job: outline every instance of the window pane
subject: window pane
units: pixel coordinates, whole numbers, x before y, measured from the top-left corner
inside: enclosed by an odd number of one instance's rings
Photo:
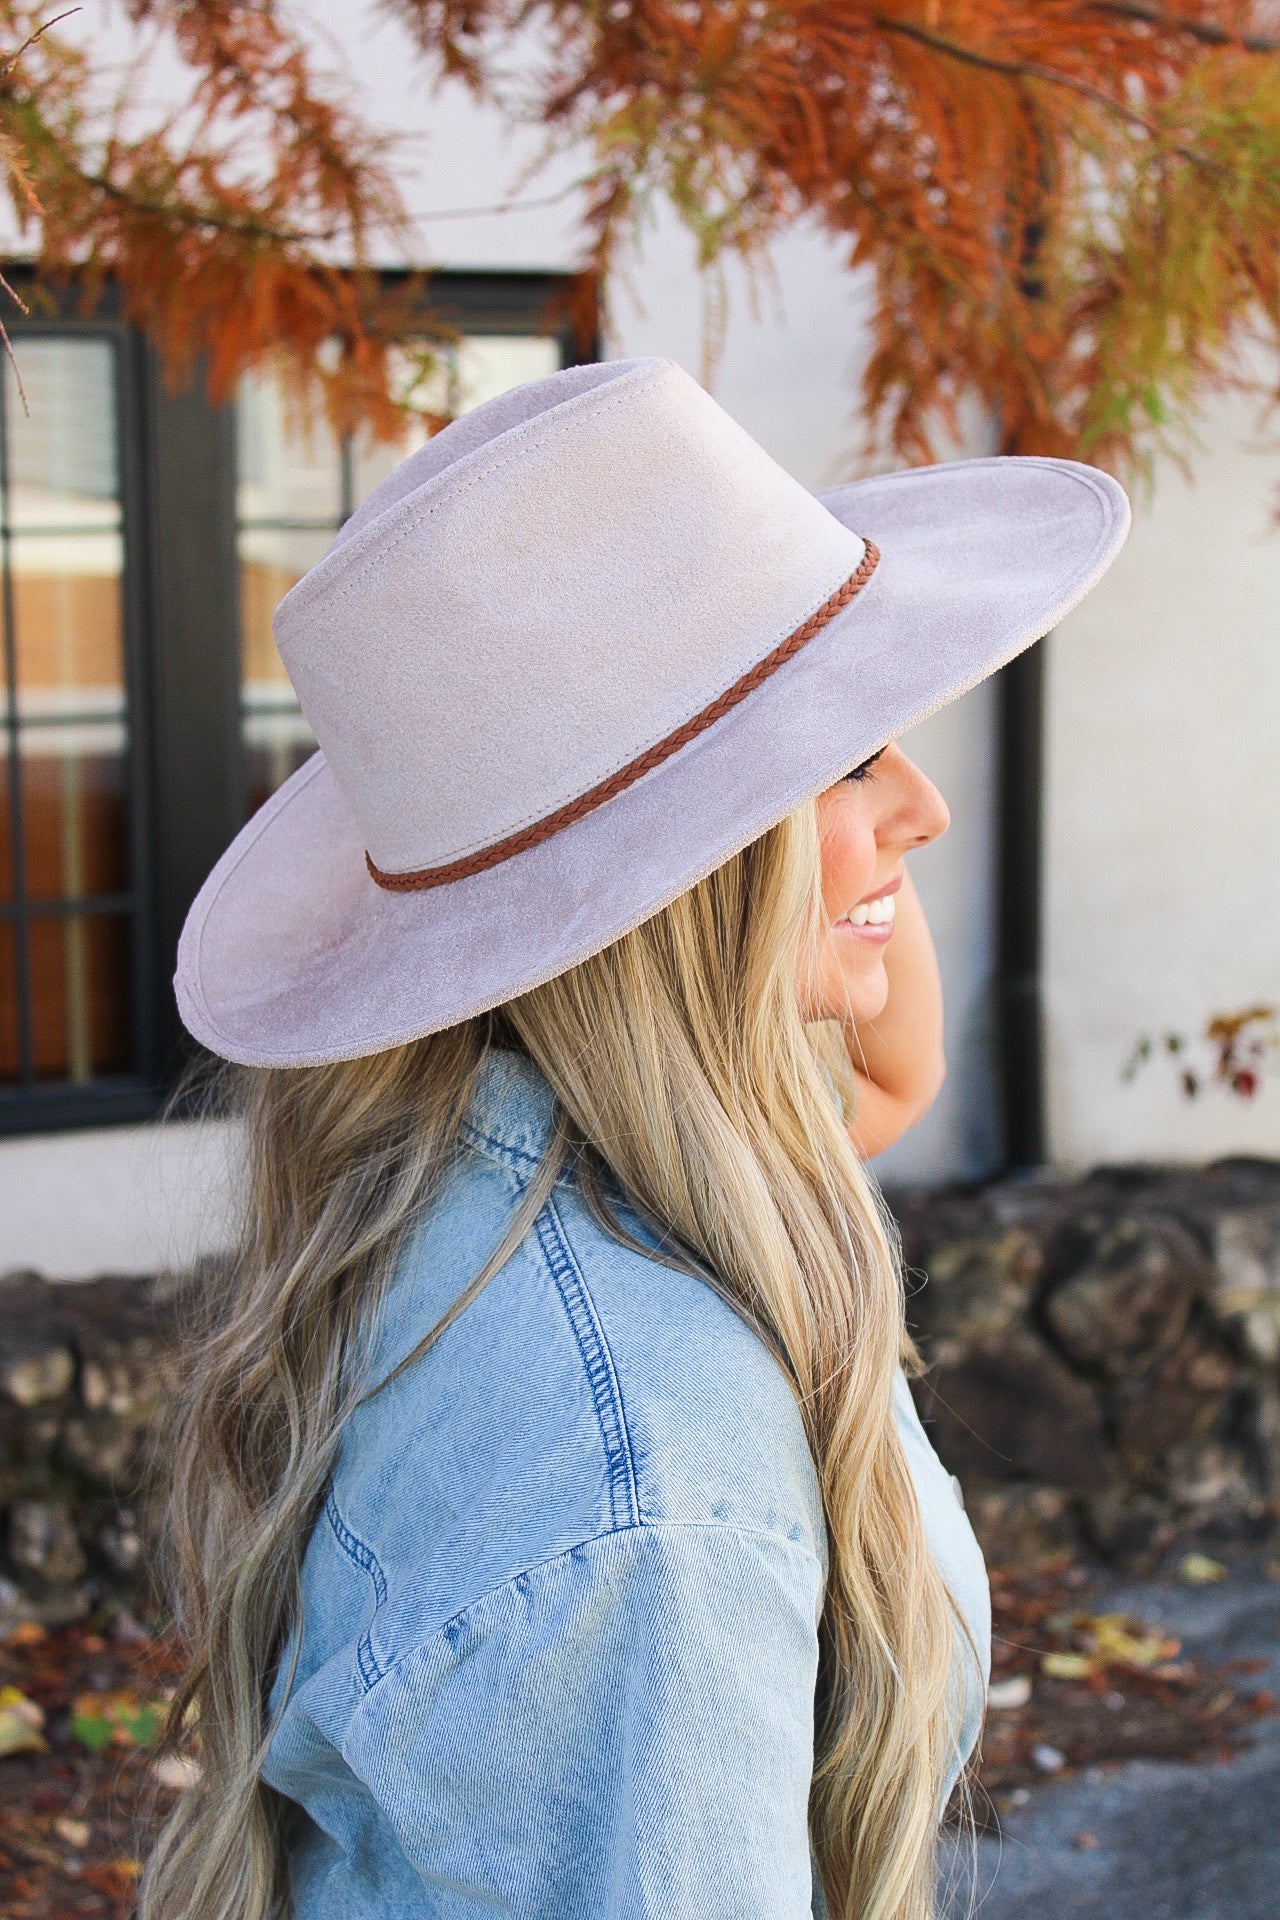
[[[312,755],[316,744],[306,721],[295,703],[276,714],[247,715],[245,723],[245,756],[248,812],[253,812],[295,771]]]
[[[241,382],[237,408],[237,503],[240,522],[295,520],[335,525],[343,514],[342,463],[340,449],[324,419],[303,420],[289,403],[281,385],[268,375],[249,375]]]
[[[130,922],[126,915],[69,915],[34,919],[29,926],[32,986],[32,1030],[37,1079],[84,1084],[102,1075],[127,1071],[132,1056],[131,959]]]
[[[292,690],[272,637],[272,614],[285,593],[326,552],[334,530],[267,529],[242,524],[238,538],[242,640],[242,680],[246,711],[252,711],[263,698],[278,706],[280,693],[292,698]]]
[[[119,894],[129,887],[129,859],[123,731],[118,722],[24,730],[21,739],[22,812],[26,894],[29,899],[80,898],[90,894]]]
[[[9,727],[0,725],[0,903],[12,900],[14,887],[14,856],[17,843],[15,824],[12,817],[12,779],[11,736]],[[5,1018],[0,1010],[0,1023]],[[5,990],[0,985],[0,996]]]
[[[442,419],[455,418],[518,384],[560,369],[559,342],[540,336],[485,337],[470,335],[453,344],[424,347],[431,359],[406,351],[401,362],[400,397],[420,417],[412,419],[399,443],[374,445],[362,439],[356,446],[353,467],[353,504],[359,505],[400,462],[424,443]]]
[[[16,367],[5,358],[10,495],[9,520],[12,528],[109,529],[120,526],[112,348],[106,340],[13,338]]]
[[[124,668],[121,587],[124,544],[119,533],[15,536],[10,544],[19,716],[42,723],[58,719],[79,720],[88,713],[123,712]]]
[[[252,812],[315,748],[271,638],[271,617],[284,592],[325,552],[343,517],[443,423],[518,383],[557,370],[561,360],[556,340],[531,335],[505,338],[469,337],[442,345],[428,340],[407,344],[398,355],[394,375],[398,396],[411,411],[404,435],[397,444],[375,446],[362,434],[344,450],[321,424],[307,431],[292,421],[280,388],[266,376],[243,382],[238,403],[238,547],[241,569],[243,734],[248,772],[246,806]]]
[[[463,340],[457,348],[458,394],[454,412],[465,412],[506,391],[513,386],[558,370],[561,364],[559,343],[555,339],[541,336],[486,337],[472,336]]]
[[[0,1084],[11,1084],[20,1077],[20,1064],[18,1028],[18,1003],[15,946],[15,929],[11,923],[0,919]]]
[[[0,950],[0,1079],[22,1078],[20,1035],[28,1032],[36,1080],[80,1084],[131,1068],[133,1057],[131,913],[108,908],[133,888],[127,761],[128,718],[123,621],[124,548],[118,466],[114,348],[107,339],[40,339],[18,335],[15,348],[25,402],[12,366],[4,369],[5,486],[0,494],[5,588],[0,607],[9,628],[3,694],[6,725],[0,785],[0,898],[9,903]],[[26,954],[27,1004],[19,1005],[18,951]],[[89,899],[103,910],[72,911],[69,903]],[[37,909],[23,930],[22,907]]]
[[[395,442],[373,443],[365,433],[358,436],[353,451],[353,506],[363,501],[402,461],[424,444],[441,422],[462,411],[459,401],[456,349],[425,340],[416,346],[408,345],[392,356],[393,391],[409,411],[402,436]]]

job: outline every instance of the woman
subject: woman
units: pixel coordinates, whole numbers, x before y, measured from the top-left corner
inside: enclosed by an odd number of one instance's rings
[[[279,608],[276,637],[322,750],[248,825],[206,883],[184,930],[177,985],[186,1024],[213,1050],[243,1064],[249,1165],[244,1234],[227,1291],[192,1362],[177,1444],[173,1534],[194,1661],[173,1725],[198,1730],[201,1783],[176,1810],[147,1872],[147,1920],[431,1916],[925,1919],[941,1812],[978,1737],[990,1644],[985,1578],[973,1534],[911,1408],[899,1246],[864,1161],[926,1110],[944,1074],[936,963],[904,857],[946,829],[947,807],[895,737],[1052,626],[1100,574],[1124,539],[1128,506],[1114,481],[1072,462],[994,459],[878,477],[815,499],[787,477],[674,365],[643,360],[575,370],[518,389],[449,427],[387,480]]]

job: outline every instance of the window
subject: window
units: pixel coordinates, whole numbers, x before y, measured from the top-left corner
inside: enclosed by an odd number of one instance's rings
[[[428,438],[427,426],[413,422],[403,443],[393,446],[338,442],[324,422],[293,419],[280,384],[268,375],[254,375],[243,381],[237,407],[237,544],[240,590],[242,732],[247,780],[247,812],[252,812],[314,749],[315,743],[299,709],[272,637],[271,615],[282,596],[325,551],[336,529],[402,459]],[[455,417],[516,384],[551,372],[562,364],[560,341],[543,335],[466,336],[434,351],[424,340],[403,355],[401,392],[406,404],[422,415]]]
[[[4,637],[3,784],[0,813],[0,1085],[36,1098],[49,1089],[108,1083],[134,1070],[138,1055],[132,957],[139,933],[139,873],[132,826],[131,677],[127,665],[124,586],[126,547],[121,489],[119,382],[115,343],[108,337],[36,337],[17,338],[15,363],[6,361],[0,388],[0,613]]]
[[[0,1131],[143,1117],[156,1111],[186,1052],[169,987],[178,932],[193,893],[239,823],[315,748],[271,639],[271,613],[282,594],[324,552],[337,526],[428,430],[422,423],[398,449],[337,441],[323,426],[294,419],[277,382],[265,375],[244,381],[236,406],[213,410],[200,390],[171,394],[143,338],[117,320],[110,298],[90,320],[35,304],[35,318],[8,320],[17,360],[0,377],[0,1081]],[[432,310],[450,324],[449,344],[407,343],[403,365],[409,402],[424,414],[454,416],[514,384],[580,358],[567,328],[547,330],[549,303],[564,287],[558,275],[437,274],[430,289]]]

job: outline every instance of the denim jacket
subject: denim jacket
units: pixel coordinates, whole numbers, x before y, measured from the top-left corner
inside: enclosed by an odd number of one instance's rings
[[[513,1257],[428,1352],[348,1419],[330,1491],[304,1554],[301,1622],[282,1658],[269,1705],[278,1714],[295,1651],[298,1666],[270,1743],[264,1778],[303,1810],[291,1825],[290,1868],[296,1920],[474,1920],[494,1914],[537,1920],[796,1920],[822,1911],[806,1830],[826,1543],[820,1496],[796,1401],[776,1359],[710,1287],[614,1241],[597,1226],[566,1176]],[[545,1078],[521,1055],[491,1052],[466,1115],[459,1163],[406,1246],[378,1331],[372,1379],[381,1380],[447,1309],[496,1244],[548,1138],[555,1102]],[[932,1451],[900,1375],[895,1402],[929,1540],[978,1647],[984,1670],[957,1644],[956,1682],[962,1727],[952,1778],[977,1738],[989,1658],[989,1598],[981,1556],[948,1476]]]

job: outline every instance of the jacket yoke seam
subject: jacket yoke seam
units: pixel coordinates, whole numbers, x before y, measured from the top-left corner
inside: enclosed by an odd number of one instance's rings
[[[640,1519],[631,1524],[591,1534],[546,1557],[530,1563],[471,1597],[421,1639],[394,1653],[377,1675],[377,1683],[365,1680],[366,1701],[376,1686],[436,1642],[444,1641],[455,1650],[464,1642],[472,1626],[472,1615],[510,1593],[528,1597],[535,1581],[570,1561],[583,1562],[592,1550],[614,1541],[636,1540],[646,1542],[669,1536],[701,1534],[765,1541],[785,1554],[791,1554],[808,1563],[820,1577],[823,1564],[806,1543],[769,1527],[712,1520],[651,1521]]]
[[[334,1537],[343,1553],[368,1576],[373,1588],[375,1603],[374,1616],[386,1602],[388,1590],[385,1574],[373,1550],[348,1528],[338,1509],[334,1495],[331,1489],[326,1498],[325,1512]],[[367,1691],[383,1676],[384,1670],[379,1664],[373,1652],[371,1635],[372,1619],[357,1644],[357,1662]]]
[[[540,1163],[540,1157],[510,1143],[499,1139],[464,1121],[459,1129],[460,1134],[473,1149],[486,1157],[497,1160],[518,1177],[535,1173]]]
[[[639,1525],[642,1519],[633,1453],[620,1386],[612,1354],[582,1269],[575,1257],[553,1197],[549,1199],[534,1224],[541,1250],[558,1292],[577,1343],[591,1389],[605,1453],[609,1484],[611,1519],[614,1530]]]

